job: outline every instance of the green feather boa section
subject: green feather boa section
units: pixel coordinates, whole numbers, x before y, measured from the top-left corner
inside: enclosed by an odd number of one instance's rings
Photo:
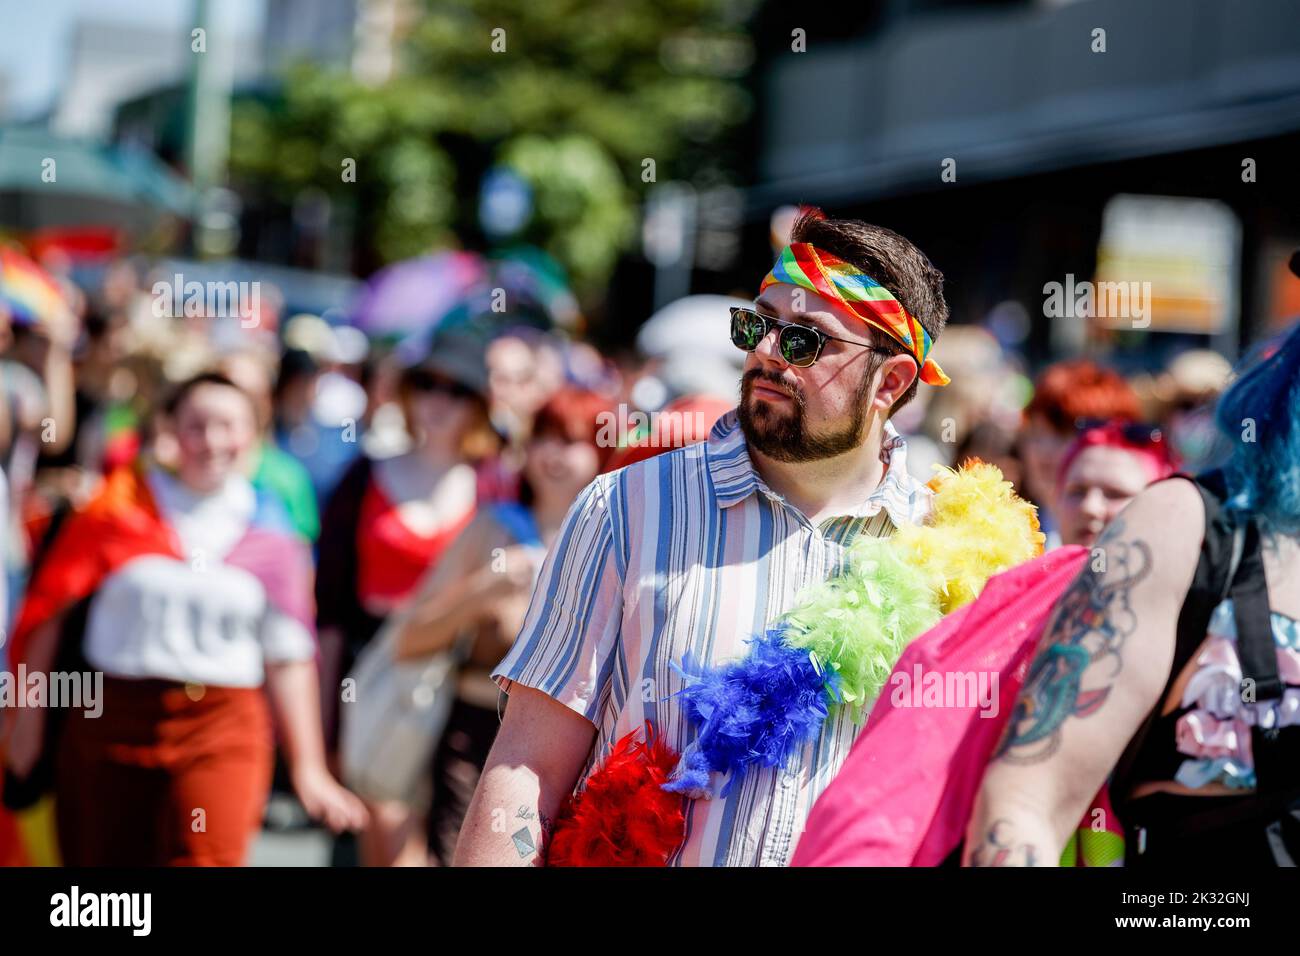
[[[850,548],[848,569],[842,575],[808,589],[796,610],[786,615],[784,641],[790,646],[810,650],[820,664],[839,673],[841,704],[851,708],[856,720],[876,697],[909,639],[925,631],[942,617],[937,594],[922,569],[904,560],[888,539],[862,537]]]

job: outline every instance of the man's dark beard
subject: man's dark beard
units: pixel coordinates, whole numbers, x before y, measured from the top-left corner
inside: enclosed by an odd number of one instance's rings
[[[802,394],[792,390],[779,376],[765,374],[758,368],[744,374],[741,384],[741,400],[737,410],[739,422],[749,445],[773,460],[794,463],[815,461],[837,456],[856,449],[862,444],[867,412],[867,401],[874,370],[869,369],[858,388],[853,404],[853,418],[843,430],[823,435],[812,435],[807,431],[805,404]],[[753,383],[757,378],[792,397],[793,410],[792,414],[760,398],[756,404],[752,397]]]

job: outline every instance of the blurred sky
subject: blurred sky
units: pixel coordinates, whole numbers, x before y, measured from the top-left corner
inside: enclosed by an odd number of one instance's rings
[[[0,0],[0,88],[2,119],[21,119],[52,106],[62,81],[74,25],[81,19],[134,24],[155,28],[187,29],[193,20],[194,0]],[[255,34],[263,18],[264,0],[209,0],[209,9],[223,27],[236,35]]]

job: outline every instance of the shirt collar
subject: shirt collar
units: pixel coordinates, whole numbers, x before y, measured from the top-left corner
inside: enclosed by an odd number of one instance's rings
[[[711,430],[707,444],[708,467],[713,481],[715,497],[721,507],[728,508],[759,490],[774,496],[753,465],[734,407],[718,420]],[[916,497],[927,492],[925,485],[911,476],[906,470],[906,442],[891,422],[885,421],[881,457],[887,469],[880,484],[862,503],[855,512],[842,516],[852,518],[871,517],[885,509],[896,528],[917,521]]]

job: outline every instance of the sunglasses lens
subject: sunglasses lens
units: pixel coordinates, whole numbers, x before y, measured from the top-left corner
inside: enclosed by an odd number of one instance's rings
[[[805,367],[815,360],[819,346],[818,336],[811,330],[797,326],[785,326],[781,332],[780,344],[782,355],[786,362],[797,367]]]
[[[766,322],[760,316],[755,313],[735,308],[732,312],[731,335],[734,346],[748,352],[754,351],[762,340],[767,330]]]
[[[799,367],[807,367],[815,361],[820,347],[819,338],[815,330],[800,326],[780,326],[779,339],[779,349],[784,359],[788,364]],[[737,308],[732,310],[731,338],[736,347],[748,352],[754,351],[771,328],[768,318],[756,312]]]

